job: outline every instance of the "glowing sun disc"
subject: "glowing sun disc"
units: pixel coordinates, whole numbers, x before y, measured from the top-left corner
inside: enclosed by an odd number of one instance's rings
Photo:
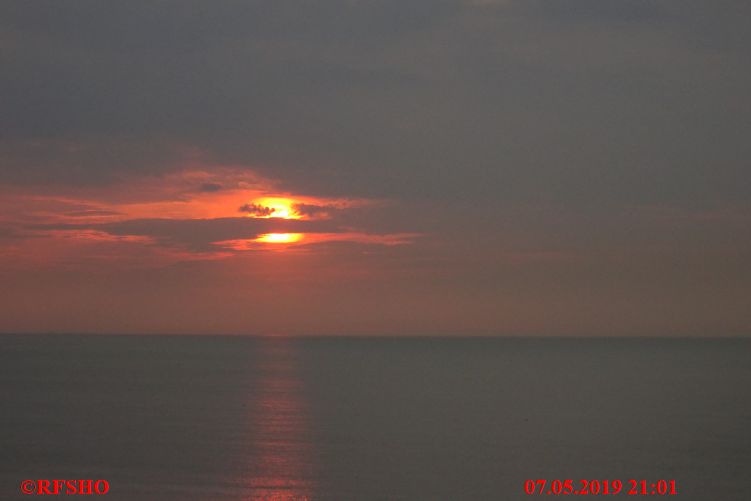
[[[252,203],[264,208],[270,209],[271,211],[268,215],[260,216],[256,216],[254,217],[269,218],[294,219],[301,219],[301,217],[294,208],[295,201],[291,199],[280,197],[265,197],[263,198],[255,199]]]
[[[303,235],[299,233],[268,233],[260,236],[255,240],[259,242],[270,243],[293,243],[302,240]]]

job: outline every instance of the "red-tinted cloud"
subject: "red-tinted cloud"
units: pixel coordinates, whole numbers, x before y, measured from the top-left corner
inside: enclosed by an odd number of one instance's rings
[[[277,250],[282,245],[307,246],[334,241],[373,245],[390,245],[408,243],[412,237],[403,233],[370,233],[366,227],[352,228],[353,216],[349,213],[344,226],[335,216],[377,205],[373,201],[358,199],[329,199],[278,191],[273,181],[261,178],[247,170],[223,167],[184,170],[161,176],[144,176],[127,179],[113,185],[70,188],[36,187],[6,188],[1,203],[3,236],[0,245],[6,245],[5,254],[22,260],[26,249],[36,248],[34,262],[59,262],[54,258],[55,248],[72,260],[76,254],[83,261],[100,252],[103,245],[107,247],[107,255],[116,255],[119,246],[131,259],[135,253],[147,259],[157,254],[156,264],[163,263],[171,257],[175,261],[198,259],[220,259],[249,250]],[[272,236],[281,234],[302,235],[296,239]],[[38,242],[44,242],[46,251],[39,253]]]

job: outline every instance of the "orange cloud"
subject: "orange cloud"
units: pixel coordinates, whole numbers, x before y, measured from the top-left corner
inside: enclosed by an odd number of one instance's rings
[[[265,234],[253,239],[239,239],[214,242],[217,246],[238,251],[255,250],[265,248],[269,245],[280,244],[295,246],[304,246],[332,242],[348,242],[352,243],[390,246],[410,244],[421,234],[413,233],[373,234],[350,232],[342,232],[340,233],[273,233]]]
[[[115,185],[78,187],[0,187],[0,229],[7,228],[8,237],[0,241],[0,255],[22,257],[24,248],[37,248],[36,254],[52,262],[56,250],[70,258],[78,253],[81,259],[97,252],[96,246],[107,246],[107,255],[117,255],[117,247],[142,256],[160,255],[160,264],[166,256],[175,260],[198,259],[221,259],[246,250],[273,250],[285,246],[307,246],[328,242],[349,242],[366,245],[401,245],[413,241],[415,234],[371,234],[364,228],[352,228],[353,217],[348,216],[346,226],[337,223],[337,217],[348,211],[376,208],[379,202],[364,199],[328,198],[288,193],[276,189],[276,183],[243,169],[227,167],[189,169],[162,176],[145,176],[125,179]],[[46,251],[39,253],[39,242],[45,242]]]

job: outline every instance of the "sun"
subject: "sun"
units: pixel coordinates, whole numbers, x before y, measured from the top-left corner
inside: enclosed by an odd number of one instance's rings
[[[295,201],[287,198],[277,197],[264,197],[253,200],[252,204],[260,207],[269,209],[268,215],[260,216],[256,216],[254,217],[291,219],[301,219],[301,215],[294,209]]]
[[[299,233],[267,233],[259,236],[256,240],[257,242],[270,243],[275,243],[282,244],[293,243],[297,242],[303,239],[303,235]]]

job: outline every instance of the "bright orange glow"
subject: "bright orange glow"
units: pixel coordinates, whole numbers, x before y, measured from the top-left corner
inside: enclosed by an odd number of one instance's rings
[[[374,234],[347,232],[340,233],[274,233],[264,234],[254,239],[237,239],[212,242],[217,246],[235,251],[244,251],[265,248],[260,244],[269,243],[279,243],[307,245],[331,242],[345,242],[361,244],[392,246],[409,244],[422,235],[415,233]]]
[[[183,170],[157,176],[133,176],[105,185],[60,186],[44,185],[30,187],[0,184],[0,269],[11,262],[16,266],[64,265],[106,261],[138,266],[183,261],[224,259],[244,251],[286,251],[326,242],[345,242],[372,245],[399,245],[414,240],[410,234],[375,234],[354,232],[348,228],[336,229],[335,220],[346,210],[381,206],[384,201],[347,198],[323,198],[277,190],[275,181],[261,177],[243,167],[196,165]],[[279,231],[248,238],[247,227],[257,228],[240,219],[246,217],[299,223],[292,227],[268,228],[262,231]],[[333,233],[307,232],[307,228],[320,228],[310,222],[330,219]],[[227,228],[227,239],[212,241],[214,233],[208,229],[215,219],[217,227]],[[185,235],[178,229],[194,223],[197,229],[195,234]],[[14,228],[7,239],[3,228]],[[296,231],[301,233],[280,233],[284,231]]]
[[[256,215],[251,217],[271,218],[294,219],[301,219],[301,215],[292,207],[298,202],[288,198],[274,197],[265,197],[253,200],[252,204],[273,210],[269,215],[261,216]]]
[[[272,243],[293,243],[302,240],[304,234],[296,233],[271,233],[267,234],[260,235],[256,240],[257,242]]]
[[[240,169],[216,167],[204,170],[189,170],[156,177],[133,177],[108,186],[82,186],[71,188],[36,187],[31,191],[25,187],[0,186],[0,222],[24,224],[69,224],[86,226],[138,219],[210,219],[246,217],[253,218],[273,218],[297,220],[330,219],[329,212],[377,205],[377,201],[361,199],[342,199],[315,197],[276,191],[274,182]]]

